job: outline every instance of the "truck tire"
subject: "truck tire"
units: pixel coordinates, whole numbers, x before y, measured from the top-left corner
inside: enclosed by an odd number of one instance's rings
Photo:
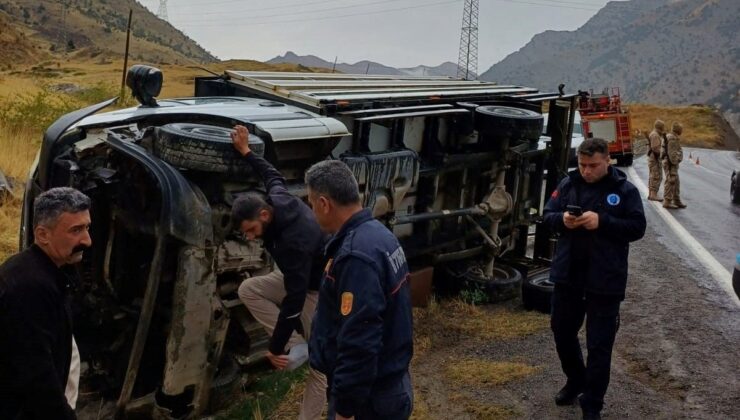
[[[522,300],[524,308],[528,310],[534,310],[548,314],[551,312],[551,301],[553,290],[553,284],[549,279],[549,270],[547,271],[531,275],[526,280],[522,285]]]
[[[241,376],[240,367],[230,354],[222,354],[222,359],[211,383],[209,403],[209,410],[216,411],[222,410],[229,406],[239,394],[241,385],[240,382]]]
[[[484,142],[487,138],[498,139],[509,139],[510,141],[523,140],[534,142],[538,141],[542,132],[544,118],[542,114],[537,112],[525,109],[503,106],[491,105],[493,106],[481,106],[476,108],[474,121],[475,127],[481,134]]]
[[[157,134],[154,144],[154,155],[176,167],[207,172],[237,175],[245,175],[251,172],[251,166],[234,148],[230,137],[231,129],[218,126],[186,123],[175,123],[162,126],[157,130]],[[250,134],[249,138],[250,146],[256,154],[261,155],[264,149],[264,142],[257,136]]]
[[[617,166],[628,167],[628,166],[632,166],[633,162],[633,155],[625,155],[621,156],[618,156],[616,160],[617,160]]]
[[[497,264],[494,268],[494,277],[490,278],[484,275],[479,265],[476,265],[468,268],[461,272],[452,268],[448,275],[462,284],[463,288],[480,290],[486,295],[487,301],[493,303],[506,301],[518,297],[521,286],[522,276],[519,271],[510,266],[502,264]]]
[[[734,171],[731,178],[731,197],[732,203],[736,204],[740,204],[740,175]]]

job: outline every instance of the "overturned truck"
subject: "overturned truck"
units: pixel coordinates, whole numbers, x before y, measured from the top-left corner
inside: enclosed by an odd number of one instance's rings
[[[236,123],[248,126],[252,148],[280,169],[295,196],[305,197],[304,171],[322,158],[346,161],[358,180],[364,205],[400,239],[413,272],[411,288],[422,289],[433,280],[437,289],[476,286],[494,301],[518,294],[522,279],[529,297],[539,286],[552,254],[551,234],[539,222],[544,202],[566,170],[576,98],[563,92],[542,93],[530,88],[454,79],[305,73],[263,73],[228,71],[221,76],[197,78],[194,97],[156,100],[163,78],[159,70],[136,65],[129,73],[127,82],[142,106],[99,114],[112,100],[61,117],[47,131],[25,192],[20,246],[32,244],[32,200],[44,190],[59,186],[72,186],[92,197],[92,247],[78,267],[81,279],[74,292],[75,333],[83,362],[81,405],[93,400],[96,414],[101,402],[122,417],[193,418],[216,408],[219,393],[234,385],[239,367],[260,357],[265,348],[266,335],[238,300],[236,290],[242,279],[271,270],[271,261],[259,242],[246,242],[230,221],[230,206],[240,193],[265,189],[256,175],[233,149],[228,133]],[[543,106],[550,114],[543,138]]]

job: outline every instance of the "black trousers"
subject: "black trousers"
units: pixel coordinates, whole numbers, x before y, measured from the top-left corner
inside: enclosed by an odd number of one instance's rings
[[[551,327],[553,332],[557,351],[564,372],[570,385],[583,387],[584,393],[581,399],[581,405],[584,410],[599,411],[603,408],[603,399],[609,383],[612,350],[619,324],[619,309],[621,297],[602,296],[585,293],[582,289],[556,285],[552,297]],[[577,334],[583,325],[584,317],[586,321],[587,360],[585,364]]]

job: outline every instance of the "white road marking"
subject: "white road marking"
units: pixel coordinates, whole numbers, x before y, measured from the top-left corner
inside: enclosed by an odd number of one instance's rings
[[[662,207],[661,202],[647,201],[683,243],[688,250],[692,253],[707,270],[722,290],[730,296],[731,301],[740,307],[740,301],[736,295],[732,286],[732,274],[726,269],[673,217],[669,211]],[[633,167],[629,167],[627,171],[633,184],[637,187],[643,197],[647,197],[647,188],[636,172]]]

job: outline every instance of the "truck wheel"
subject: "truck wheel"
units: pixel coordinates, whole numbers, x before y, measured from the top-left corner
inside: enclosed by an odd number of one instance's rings
[[[732,203],[736,204],[740,204],[740,175],[734,171],[731,180],[731,197]]]
[[[522,283],[522,300],[524,308],[528,310],[535,310],[540,312],[549,314],[551,311],[551,299],[553,291],[553,284],[549,279],[549,271],[539,273],[528,276],[526,281]]]
[[[500,139],[538,141],[542,132],[544,116],[537,112],[525,109],[503,106],[495,106],[480,106],[475,109],[476,114],[474,119],[475,127],[482,135],[484,142],[487,139]]]
[[[224,354],[211,383],[211,391],[209,401],[210,411],[219,411],[229,406],[239,394],[241,384],[240,383],[241,376],[240,367],[230,354]]]
[[[481,291],[486,295],[488,302],[492,303],[506,301],[518,297],[521,286],[522,276],[519,271],[507,265],[497,264],[494,268],[494,273],[493,278],[485,276],[480,266],[475,266],[460,274],[458,278],[463,281],[464,286],[469,289],[477,289]]]
[[[251,166],[233,147],[230,135],[232,130],[218,126],[184,123],[174,123],[162,126],[158,130],[154,145],[154,154],[160,158],[176,167],[208,172],[242,175],[250,173]],[[261,155],[264,147],[263,140],[250,133],[249,142],[255,153]]]
[[[617,166],[621,166],[626,167],[631,166],[633,163],[633,155],[623,155],[625,156],[621,156],[617,157]]]

